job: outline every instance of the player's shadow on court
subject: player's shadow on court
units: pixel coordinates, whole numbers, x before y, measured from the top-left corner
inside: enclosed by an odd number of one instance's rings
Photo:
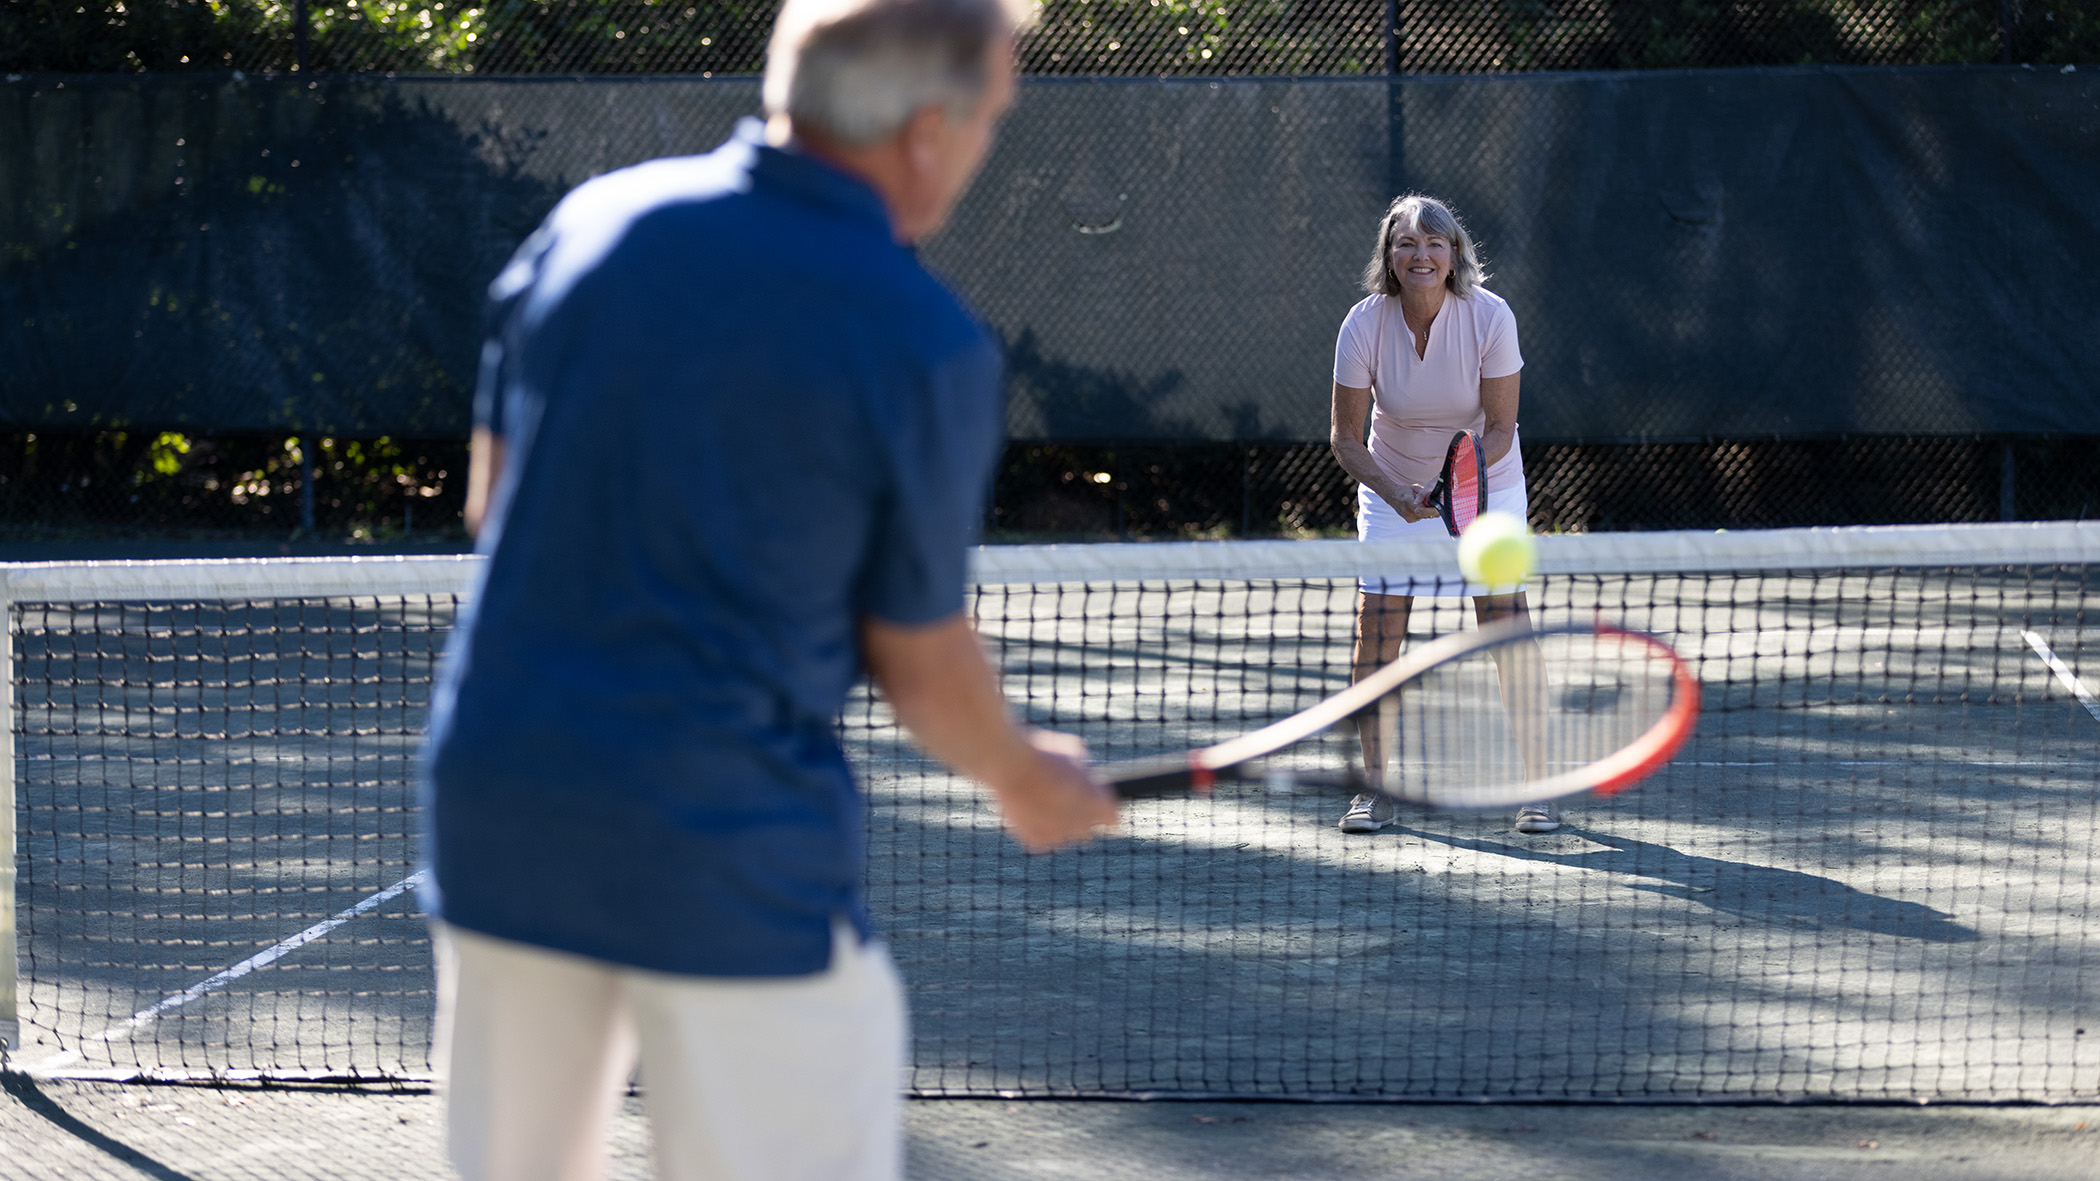
[[[1631,888],[1696,902],[1721,912],[1787,927],[1807,929],[1850,929],[1930,942],[1960,943],[1978,940],[1977,932],[1953,920],[1952,916],[1922,904],[1863,892],[1836,880],[1808,873],[1684,853],[1659,844],[1567,825],[1560,831],[1606,847],[1577,853],[1555,853],[1501,842],[1397,826],[1398,832],[1469,851],[1629,876]]]

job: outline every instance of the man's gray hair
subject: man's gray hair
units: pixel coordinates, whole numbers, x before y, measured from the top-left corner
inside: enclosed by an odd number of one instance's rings
[[[1453,269],[1446,281],[1447,290],[1461,297],[1469,296],[1488,279],[1470,234],[1448,206],[1434,197],[1411,193],[1395,199],[1382,222],[1374,253],[1364,271],[1363,286],[1368,293],[1396,296],[1402,292],[1400,282],[1389,266],[1392,238],[1399,232],[1410,231],[1443,237],[1452,245]]]
[[[773,28],[763,85],[763,104],[768,116],[783,115],[856,146],[877,142],[901,129],[915,111],[931,103],[943,103],[952,119],[968,118],[988,85],[987,63],[994,44],[1008,39],[1032,18],[1026,0],[787,0]]]

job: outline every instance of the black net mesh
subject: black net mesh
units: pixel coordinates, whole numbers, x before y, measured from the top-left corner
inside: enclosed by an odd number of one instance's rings
[[[417,833],[416,772],[431,676],[457,605],[451,594],[383,600],[18,603],[12,609],[19,915],[19,945],[30,1022],[42,1038],[40,1059],[57,1069],[151,1075],[395,1076],[427,1073],[433,992],[428,928],[411,889]]]
[[[2030,526],[1822,536],[1813,546],[1722,534],[1671,549],[1682,570],[1615,574],[1641,537],[1568,538],[1561,557],[1601,568],[1534,579],[1531,606],[1545,624],[1606,614],[1667,638],[1697,669],[1707,710],[1690,745],[1652,781],[1618,797],[1566,801],[1563,831],[1519,836],[1507,816],[1410,810],[1384,834],[1338,833],[1343,797],[1256,792],[1132,803],[1120,834],[1053,856],[1022,854],[978,790],[916,755],[873,695],[854,696],[841,732],[871,802],[869,895],[909,987],[915,1034],[911,1087],[919,1095],[1215,1095],[1245,1097],[2082,1101],[2100,1085],[2085,1008],[2100,962],[2083,920],[2100,896],[2091,677],[2097,593],[2089,564],[2051,559],[2094,549],[2091,527]],[[263,563],[220,597],[140,602],[141,585],[190,585],[195,574],[88,569],[11,607],[23,986],[17,1066],[62,1075],[420,1078],[430,1074],[430,952],[414,900],[415,754],[434,664],[467,562],[430,558],[429,592],[344,598],[297,589],[329,564]],[[970,606],[1023,717],[1082,735],[1104,760],[1161,754],[1271,722],[1347,684],[1357,607],[1354,578],[1263,570],[1264,554],[1360,554],[1337,546],[1194,547],[1230,576],[1186,579],[1144,565],[1185,547],[1131,547],[1097,559],[1080,581],[1066,551],[1001,550]],[[1420,598],[1410,623],[1416,641],[1469,626],[1465,600]],[[1781,556],[1765,565],[1722,551],[1748,541]]]
[[[1570,828],[1543,840],[1512,835],[1509,817],[1403,815],[1396,830],[1353,839],[1335,831],[1345,797],[1253,795],[1130,806],[1122,836],[1084,851],[1027,859],[1001,849],[993,816],[952,779],[874,765],[869,775],[877,805],[872,887],[913,989],[917,1089],[934,1094],[1036,1093],[1545,1099],[1995,1096],[2083,1080],[2081,1018],[2041,1019],[2054,1004],[2023,991],[2009,934],[2048,964],[2053,997],[2100,966],[2062,926],[2095,887],[2092,852],[2076,837],[2039,860],[1982,836],[2095,819],[2084,713],[2020,639],[2026,628],[2068,645],[2089,634],[2090,580],[2073,568],[1546,579],[1533,602],[1546,619],[1596,609],[1665,631],[1696,658],[1712,705],[1691,747],[1655,783],[1613,800],[1569,804]],[[1345,682],[1356,595],[1348,583],[1222,582],[988,588],[975,610],[1031,720],[1076,730],[1110,759],[1213,739],[1300,707]],[[1416,637],[1461,627],[1462,603],[1443,599],[1415,621]],[[1995,866],[2035,885],[1999,892],[1981,881]]]

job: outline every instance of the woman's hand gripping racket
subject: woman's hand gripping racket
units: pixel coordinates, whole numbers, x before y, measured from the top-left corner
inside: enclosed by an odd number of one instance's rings
[[[1180,755],[1097,767],[1096,773],[1125,799],[1210,789],[1221,782],[1264,782],[1275,788],[1329,787],[1442,808],[1506,808],[1586,792],[1609,794],[1626,789],[1667,762],[1691,734],[1699,709],[1699,683],[1686,662],[1658,638],[1602,622],[1535,629],[1519,619],[1434,640],[1299,714],[1231,740]]]
[[[1468,430],[1455,433],[1449,445],[1439,477],[1422,502],[1439,514],[1451,536],[1458,537],[1487,506],[1488,488],[1484,461],[1476,438]]]

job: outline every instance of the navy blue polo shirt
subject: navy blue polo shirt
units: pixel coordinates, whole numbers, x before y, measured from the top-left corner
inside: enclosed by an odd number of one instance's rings
[[[805,975],[827,967],[835,916],[869,930],[863,899],[864,810],[838,743],[835,720],[861,668],[857,620],[928,624],[962,610],[966,560],[1000,433],[999,355],[985,329],[893,238],[884,204],[866,184],[811,157],[767,147],[750,121],[712,154],[646,163],[590,181],[566,197],[495,282],[475,413],[508,449],[481,543],[488,571],[458,627],[434,696],[427,768],[431,912],[465,929],[641,968],[707,976]]]

